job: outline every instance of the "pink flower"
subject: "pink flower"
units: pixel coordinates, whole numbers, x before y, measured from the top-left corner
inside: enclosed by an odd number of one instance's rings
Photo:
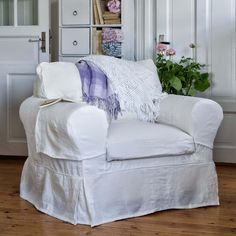
[[[121,4],[120,0],[110,0],[109,2],[108,0],[107,6],[110,12],[115,13],[119,13],[121,9]]]
[[[167,50],[167,46],[164,44],[159,43],[156,48],[157,52],[162,52],[162,53],[166,51]]]
[[[169,56],[174,56],[176,53],[175,49],[171,48],[166,50],[166,55]]]

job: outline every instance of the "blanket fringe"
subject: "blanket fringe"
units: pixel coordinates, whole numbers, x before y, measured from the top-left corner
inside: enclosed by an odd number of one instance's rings
[[[105,110],[109,115],[111,119],[117,119],[119,114],[121,111],[119,100],[117,94],[113,94],[109,96],[105,99],[101,99],[103,98],[92,96],[94,97],[88,97],[87,94],[84,93],[83,96],[83,101],[84,101],[89,104],[92,105],[96,106],[101,109]]]

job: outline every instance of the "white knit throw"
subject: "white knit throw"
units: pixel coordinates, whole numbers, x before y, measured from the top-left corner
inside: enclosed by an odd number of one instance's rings
[[[138,119],[145,121],[153,121],[157,120],[159,113],[159,105],[161,100],[166,94],[162,93],[158,88],[156,77],[154,76],[154,72],[146,68],[146,67],[135,62],[102,55],[94,55],[83,58],[83,59],[91,62],[101,69],[106,75],[108,79],[108,85],[112,92],[117,94],[120,104],[122,111],[128,111],[126,112],[136,113]]]

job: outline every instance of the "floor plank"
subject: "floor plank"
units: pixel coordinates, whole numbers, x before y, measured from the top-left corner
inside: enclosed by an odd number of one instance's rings
[[[80,225],[75,226],[61,221],[37,211],[33,206],[19,197],[19,186],[21,171],[25,160],[21,158],[17,159],[1,158],[0,161],[0,236],[15,236],[19,235],[30,236],[34,235],[39,236],[49,235],[66,236],[68,235],[73,236],[107,236],[154,236],[158,235],[163,236],[169,236],[173,235],[178,236],[229,236],[236,235],[236,166],[217,166],[217,170],[219,179],[219,192],[221,205],[218,207],[207,207],[195,209],[183,210],[171,210],[159,212],[141,217],[118,221],[93,228],[88,226]]]

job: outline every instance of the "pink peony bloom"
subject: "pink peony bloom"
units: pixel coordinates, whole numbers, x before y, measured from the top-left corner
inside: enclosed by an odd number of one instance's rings
[[[176,53],[175,49],[171,48],[166,50],[166,55],[169,56],[174,56]]]
[[[167,46],[164,44],[159,43],[156,48],[156,51],[159,52],[165,52],[167,50]]]
[[[110,12],[115,13],[119,13],[121,9],[121,4],[120,0],[110,0],[109,2],[108,0],[107,6]]]

